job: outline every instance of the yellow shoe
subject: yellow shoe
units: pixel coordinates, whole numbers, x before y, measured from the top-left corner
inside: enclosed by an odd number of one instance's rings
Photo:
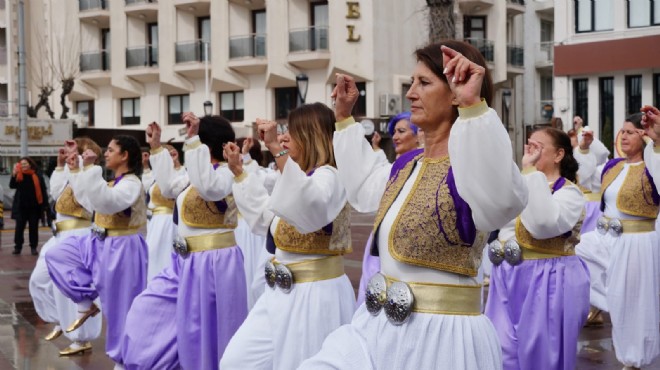
[[[63,334],[63,333],[62,329],[58,326],[56,326],[49,334],[44,337],[44,338],[46,341],[50,341],[54,340]]]
[[[596,308],[592,308],[589,312],[585,326],[586,327],[603,326],[602,310]]]
[[[91,317],[93,317],[97,315],[100,311],[100,310],[93,302],[90,308],[90,309],[84,312],[80,312],[84,314],[81,318],[80,318],[74,321],[66,330],[67,334],[77,329],[81,326]]]
[[[72,345],[61,351],[59,353],[60,356],[71,356],[79,354],[83,354],[87,351],[91,351],[92,350],[92,346],[91,342],[75,342],[73,343],[78,345],[75,347]]]

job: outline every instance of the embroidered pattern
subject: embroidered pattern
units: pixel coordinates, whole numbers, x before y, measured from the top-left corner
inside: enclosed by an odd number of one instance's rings
[[[653,185],[646,174],[646,168],[644,163],[639,165],[630,166],[623,183],[617,194],[616,205],[619,211],[629,215],[649,218],[654,219],[658,216],[659,206],[653,202]],[[603,175],[602,186],[602,193],[604,194],[606,189],[616,178],[620,174],[624,167],[624,163],[622,160]]]
[[[213,229],[217,228],[232,229],[237,226],[238,210],[235,204],[233,196],[227,196],[222,202],[226,202],[226,208],[224,212],[219,209],[217,203],[212,201],[205,201],[194,186],[191,186],[186,194],[182,204],[181,214],[181,218],[187,226],[198,228]]]
[[[333,222],[330,231],[325,228],[307,234],[303,234],[297,231],[294,226],[281,219],[279,220],[274,237],[276,248],[289,252],[307,254],[340,255],[352,252],[352,247],[350,229],[350,207],[347,203]]]
[[[175,200],[166,198],[162,195],[161,191],[158,185],[154,184],[151,189],[151,196],[150,201],[157,207],[165,207],[173,209],[174,207]]]
[[[84,219],[91,220],[91,214],[81,206],[78,202],[75,197],[72,189],[70,185],[67,185],[64,190],[58,198],[55,205],[55,211],[60,214]]]
[[[137,199],[129,209],[112,214],[104,214],[96,213],[95,215],[94,222],[99,226],[110,230],[115,229],[128,229],[139,228],[146,224],[146,210],[145,193],[141,190]],[[131,176],[135,178],[135,181],[141,181],[135,175],[127,175],[127,177]],[[114,182],[112,181],[108,182],[108,187],[113,187]]]

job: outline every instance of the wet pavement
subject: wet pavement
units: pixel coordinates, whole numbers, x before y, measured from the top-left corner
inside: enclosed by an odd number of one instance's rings
[[[102,337],[92,342],[93,352],[67,358],[60,358],[57,353],[71,343],[63,336],[49,343],[42,338],[51,331],[53,325],[45,323],[37,316],[28,291],[28,280],[37,258],[30,255],[29,248],[25,247],[21,256],[12,256],[13,244],[13,222],[5,212],[5,230],[0,230],[0,319],[0,370],[20,369],[49,370],[92,370],[113,369],[113,363],[104,353],[104,330]],[[583,329],[580,335],[577,370],[608,370],[621,369],[622,365],[617,362],[613,350],[609,317],[605,314],[605,324],[601,327]],[[358,286],[361,272],[361,261],[364,251],[364,246],[372,228],[373,216],[353,214],[351,228],[354,252],[347,257],[346,271],[356,290]],[[40,228],[40,247],[51,237],[50,228]],[[660,359],[655,362],[646,369],[660,369]]]

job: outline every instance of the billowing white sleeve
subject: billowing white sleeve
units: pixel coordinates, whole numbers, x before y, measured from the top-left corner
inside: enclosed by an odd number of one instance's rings
[[[598,163],[595,155],[590,149],[585,152],[576,147],[573,151],[574,156],[579,165],[577,175],[578,183],[591,191],[595,190],[592,185],[595,181],[597,184],[600,180],[600,175],[597,169]]]
[[[389,162],[385,153],[384,150],[380,149],[376,150],[373,152],[377,155],[377,159],[379,163],[388,163],[389,165]]]
[[[85,188],[86,198],[90,205],[92,210],[105,214],[113,214],[124,210],[132,206],[138,198],[140,194],[143,190],[141,181],[135,177],[125,177],[112,187],[108,186],[107,182],[101,176],[102,170],[100,166],[92,166],[81,171],[78,175],[78,185]]]
[[[268,194],[272,194],[272,192],[274,188],[276,183],[280,176],[280,171],[267,168],[262,171],[265,175],[264,182],[264,187],[268,190]]]
[[[150,164],[152,168],[152,173],[155,181],[160,189],[161,193],[165,198],[174,199],[183,191],[188,184],[187,172],[184,169],[176,170],[174,166],[174,162],[167,150],[160,150],[150,155]]]
[[[590,152],[592,152],[596,159],[597,165],[601,165],[607,163],[610,152],[604,144],[597,138],[595,136],[589,148]],[[578,136],[578,143],[582,141],[583,133],[581,130]]]
[[[488,107],[484,101],[475,106],[459,110],[460,116],[451,128],[449,143],[449,153],[455,181],[459,195],[467,202],[471,209],[476,228],[483,231],[490,231],[498,229],[520,214],[527,203],[527,189],[518,168],[512,159],[513,157],[510,139],[496,112]]]
[[[242,216],[250,227],[252,232],[259,235],[267,235],[268,229],[274,217],[274,213],[270,209],[270,196],[264,184],[265,177],[258,174],[260,173],[252,173],[244,172],[232,186],[233,195],[237,206]]]
[[[573,229],[584,211],[584,206],[586,201],[582,193],[578,187],[574,185],[564,187],[552,193],[548,184],[547,177],[541,172],[537,171],[524,176],[529,190],[529,200],[527,206],[521,214],[521,220],[523,224],[533,237],[537,239],[547,239],[561,235]]]
[[[294,226],[300,233],[308,233],[316,231],[334,221],[346,203],[346,193],[339,178],[337,169],[329,166],[323,166],[316,169],[312,175],[308,176],[292,159],[288,158],[280,178],[276,184],[270,200],[270,207],[275,214]]]
[[[334,134],[333,143],[335,158],[340,179],[346,190],[348,201],[357,211],[362,213],[373,212],[377,210],[391,171],[392,165],[375,152],[370,144],[365,138],[364,128],[350,117],[345,120],[336,124],[337,130]]]
[[[57,200],[66,187],[68,180],[69,174],[68,167],[59,167],[54,170],[50,177],[49,186],[50,194],[53,200],[57,201]]]
[[[231,193],[233,181],[233,175],[226,165],[214,169],[211,160],[209,149],[207,146],[201,143],[198,135],[186,140],[185,162],[190,184],[196,188],[202,198],[206,201],[218,201],[223,199]]]
[[[152,170],[145,170],[142,175],[141,178],[142,183],[144,192],[147,193],[155,181],[154,176]]]
[[[656,189],[660,189],[660,146],[655,147],[653,141],[649,141],[644,150],[644,161],[647,168],[650,174],[653,179]]]

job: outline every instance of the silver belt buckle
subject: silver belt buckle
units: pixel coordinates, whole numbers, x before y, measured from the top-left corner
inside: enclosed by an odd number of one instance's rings
[[[610,218],[608,225],[609,225],[609,229],[608,231],[612,236],[616,237],[620,236],[623,232],[623,225],[622,223],[619,219],[613,218],[611,220]]]
[[[180,235],[176,235],[174,239],[173,240],[173,251],[182,257],[185,258],[189,255],[189,250],[185,238],[181,237]]]
[[[289,268],[283,264],[277,264],[275,267],[275,282],[280,289],[285,293],[289,293],[291,291],[293,284],[293,275]]]
[[[512,266],[519,265],[522,261],[522,251],[517,241],[510,239],[505,244],[503,249],[504,255],[504,259]]]
[[[608,219],[603,216],[602,216],[597,219],[596,228],[598,232],[602,235],[605,235],[608,231],[609,227],[609,223]]]
[[[399,281],[390,284],[387,290],[387,298],[383,307],[388,320],[395,326],[401,325],[408,321],[411,314],[414,301],[413,293],[407,283]]]
[[[503,262],[505,257],[504,250],[500,242],[498,240],[497,244],[495,241],[488,245],[488,256],[490,260],[493,265],[498,266]]]
[[[385,277],[380,273],[375,273],[370,279],[367,285],[365,295],[365,304],[368,312],[375,316],[380,312],[387,299],[387,285]]]
[[[266,282],[269,287],[274,289],[276,282],[276,270],[275,266],[272,262],[271,260],[268,260],[265,265],[264,272]]]
[[[107,230],[95,224],[92,224],[91,231],[92,235],[94,236],[101,241],[102,241],[106,238],[107,234]]]
[[[53,236],[57,236],[58,233],[56,223],[57,222],[53,221],[51,226],[51,230],[53,234]]]

